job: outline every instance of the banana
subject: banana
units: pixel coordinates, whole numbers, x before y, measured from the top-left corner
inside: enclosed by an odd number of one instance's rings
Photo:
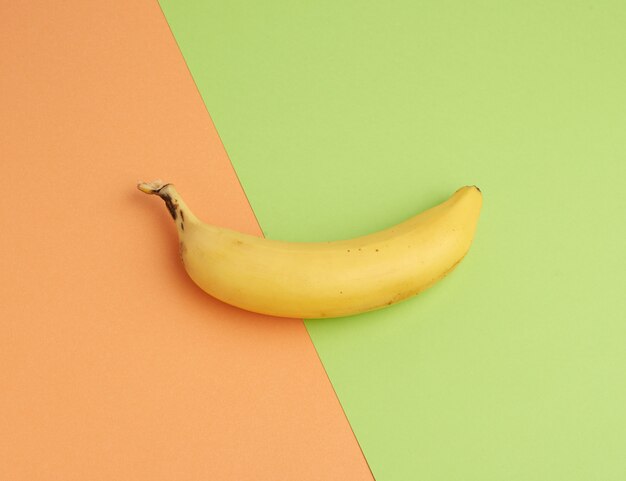
[[[381,231],[352,239],[326,242],[288,242],[263,238],[204,223],[194,215],[172,184],[156,181],[139,183],[137,187],[144,193],[157,195],[163,199],[177,226],[181,257],[188,275],[204,291],[222,301],[246,310],[276,316],[294,318],[324,318],[339,317],[373,310],[393,304],[421,292],[451,272],[464,257],[472,243],[482,204],[481,190],[474,186],[465,186],[456,191],[448,200],[401,223]]]

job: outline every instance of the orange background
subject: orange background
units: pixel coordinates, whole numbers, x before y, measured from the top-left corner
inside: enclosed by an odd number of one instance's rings
[[[125,2],[71,2],[16,2],[4,5],[1,21],[0,119],[2,182],[0,261],[0,478],[4,480],[124,480],[371,479],[370,473],[302,322],[259,316],[232,308],[207,297],[188,280],[178,260],[175,230],[162,203],[135,190],[135,182],[159,177],[174,183],[205,220],[260,235],[259,227],[156,1]]]

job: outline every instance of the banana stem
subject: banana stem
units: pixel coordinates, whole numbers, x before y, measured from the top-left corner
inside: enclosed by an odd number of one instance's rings
[[[156,195],[163,199],[170,214],[180,230],[185,231],[185,221],[194,221],[196,218],[183,200],[180,195],[172,184],[164,182],[160,180],[149,182],[139,182],[136,187],[145,194]]]
[[[151,182],[139,182],[136,187],[141,191],[147,194],[158,194],[159,191],[168,184],[160,180],[156,180]]]

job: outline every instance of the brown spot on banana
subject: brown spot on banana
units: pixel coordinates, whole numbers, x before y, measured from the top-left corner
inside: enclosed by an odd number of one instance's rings
[[[173,199],[166,193],[161,193],[159,192],[158,194],[164,201],[168,210],[170,213],[173,219],[176,220],[177,218],[177,211],[178,213],[177,205]]]

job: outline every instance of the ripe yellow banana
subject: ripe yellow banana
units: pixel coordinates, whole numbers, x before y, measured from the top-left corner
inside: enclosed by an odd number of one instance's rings
[[[277,316],[299,318],[323,318],[343,316],[373,310],[390,305],[421,292],[453,270],[466,254],[472,242],[482,203],[482,194],[476,186],[462,187],[444,202],[388,229],[353,239],[327,242],[287,242],[262,238],[207,224],[198,219],[185,203],[172,184],[157,181],[137,184],[142,192],[159,195],[164,201],[177,226],[180,244],[180,253],[187,273],[198,286],[211,295],[225,302],[247,310]]]

